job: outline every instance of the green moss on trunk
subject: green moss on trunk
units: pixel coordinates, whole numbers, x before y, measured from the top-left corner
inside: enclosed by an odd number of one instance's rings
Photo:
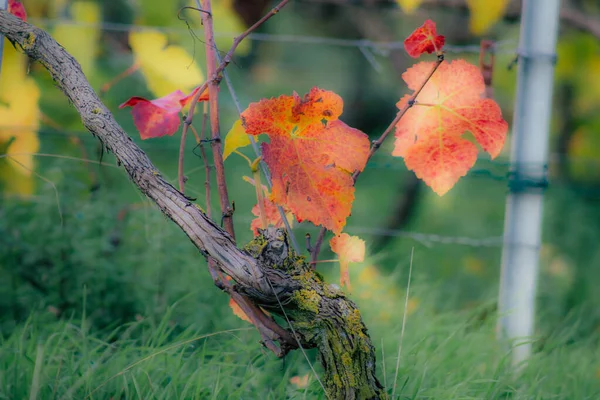
[[[358,309],[336,286],[326,284],[312,269],[303,256],[296,255],[291,248],[283,230],[268,229],[260,232],[259,236],[244,248],[258,260],[279,299],[273,298],[267,299],[263,293],[254,296],[263,307],[276,314],[284,315],[278,303],[284,304],[285,313],[292,323],[295,331],[301,338],[302,346],[310,348],[317,346],[325,373],[322,380],[329,399],[384,399],[383,389],[376,376],[375,351]],[[253,291],[245,293],[253,298]]]

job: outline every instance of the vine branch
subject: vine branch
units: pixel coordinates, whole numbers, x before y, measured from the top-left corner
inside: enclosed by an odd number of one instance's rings
[[[193,243],[207,258],[212,259],[224,272],[246,288],[252,288],[246,292],[272,293],[264,273],[255,259],[237,248],[231,235],[221,229],[194,204],[164,179],[144,152],[136,145],[115,120],[112,114],[101,101],[89,84],[76,60],[47,33],[23,21],[0,9],[0,32],[25,51],[31,59],[41,62],[81,116],[84,126],[103,143],[106,149],[114,154],[119,164],[123,166],[132,180],[146,196],[155,202],[164,214],[172,220],[183,230]],[[262,336],[280,342],[285,350],[276,352],[279,356],[288,349],[296,348],[297,344],[290,334],[265,315],[259,313],[253,317]],[[249,313],[258,308],[248,299],[248,306],[240,306]]]
[[[233,223],[233,211],[230,204],[226,181],[222,151],[220,128],[219,103],[219,79],[212,79],[208,80],[209,104],[209,115],[211,134],[211,142],[217,186],[220,201],[222,216],[222,220],[226,231],[235,239],[235,235]],[[204,27],[207,75],[211,77],[216,76],[216,47],[214,35],[212,9],[210,0],[202,0],[202,7],[203,13],[201,13],[202,21]],[[184,125],[184,135],[190,124],[187,123],[188,119],[191,122],[193,111],[190,106],[190,111]],[[203,93],[202,89],[197,93]]]
[[[222,155],[218,111],[218,88],[221,78],[221,73],[229,64],[237,47],[246,37],[283,8],[290,0],[283,0],[268,13],[239,36],[235,38],[231,47],[217,67],[216,54],[217,49],[214,40],[214,32],[212,22],[212,10],[210,0],[202,0],[202,7],[198,7],[202,12],[202,21],[204,26],[207,62],[207,74],[210,78],[201,85],[195,96],[191,100],[188,114],[184,121],[183,128],[183,134],[185,135],[193,121],[194,112],[200,97],[208,87],[209,91],[210,115],[213,153],[217,182],[223,217],[223,222],[227,231],[234,237],[232,213],[227,191]]]
[[[253,320],[263,336],[272,337],[264,344],[271,349],[271,342],[277,341],[281,347],[279,355],[301,345],[305,348],[318,348],[324,375],[323,383],[328,399],[383,399],[385,394],[376,376],[375,351],[360,313],[355,304],[333,285],[327,285],[291,248],[284,230],[270,228],[242,250],[237,248],[232,237],[165,179],[142,150],[128,136],[96,94],[85,77],[78,62],[46,32],[19,19],[0,9],[0,32],[21,49],[34,61],[39,61],[48,71],[59,89],[64,93],[81,117],[83,125],[97,138],[108,151],[113,153],[119,165],[124,168],[132,182],[169,218],[182,230],[205,257],[213,259],[218,268],[210,271],[235,300],[248,305],[247,309],[241,308],[250,316],[263,319]],[[294,336],[263,313],[253,312],[251,308],[264,308],[277,315],[286,317],[294,323]],[[228,284],[221,271],[235,280]]]
[[[208,160],[204,146],[203,140],[205,139],[207,120],[208,120],[208,112],[206,103],[204,103],[204,108],[202,116],[202,120],[201,129],[200,135],[197,135],[193,126],[194,125],[190,126],[192,130],[197,138],[197,145],[200,150],[200,155],[205,167],[205,178],[204,185],[205,189],[206,213],[209,218],[212,218],[211,207],[211,167]]]
[[[284,0],[277,4],[273,9],[239,36],[235,38],[231,47],[212,75],[209,75],[210,77],[200,88],[191,101],[188,115],[184,123],[184,130],[186,125],[191,125],[193,118],[193,113],[201,95],[208,88],[209,82],[213,81],[219,83],[221,79],[221,72],[227,67],[231,61],[235,51],[242,41],[255,30],[269,19],[280,11],[290,0]]]
[[[268,167],[262,158],[261,151],[254,136],[248,135],[253,149],[257,157],[261,157],[259,165],[265,177],[266,182],[269,189],[272,189],[272,181]],[[290,224],[287,219],[285,212],[281,206],[277,205],[277,209],[290,239],[292,245],[295,251],[300,255],[300,248]],[[240,117],[242,113],[242,108],[231,81],[226,70],[225,69],[222,73],[231,96]],[[220,60],[218,53],[216,57]]]
[[[210,114],[211,142],[218,192],[221,205],[222,219],[225,230],[235,239],[233,220],[233,210],[230,205],[226,182],[221,140],[218,98],[219,94],[220,74],[227,64],[220,62],[217,68],[218,55],[214,37],[214,33],[211,0],[196,0],[199,9],[203,11],[201,15],[204,28],[207,69],[207,75],[213,78],[206,82],[208,85]],[[282,356],[286,353],[288,348],[296,347],[296,342],[293,337],[270,318],[248,298],[236,292],[233,286],[220,272],[213,258],[208,257],[208,266],[215,285],[228,293],[257,328],[261,335],[263,344],[277,355]],[[273,11],[235,40],[228,54],[232,55],[236,48],[247,35],[274,14]],[[191,125],[196,101],[199,96],[195,96],[190,107],[189,113],[184,124],[183,136]],[[280,338],[284,338],[283,342],[288,344],[281,348],[274,342]],[[198,93],[203,93],[205,89],[201,88]],[[207,169],[207,180],[210,173]]]

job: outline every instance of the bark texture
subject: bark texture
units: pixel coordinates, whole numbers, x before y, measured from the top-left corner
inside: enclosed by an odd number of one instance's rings
[[[46,32],[24,22],[0,9],[0,32],[32,59],[44,65],[56,83],[80,114],[84,126],[112,152],[139,189],[158,206],[161,211],[179,226],[204,256],[211,256],[218,264],[219,268],[235,280],[235,289],[272,313],[283,316],[291,322],[290,334],[302,347],[317,347],[325,373],[323,382],[329,399],[375,399],[384,398],[382,387],[376,377],[374,349],[358,309],[342,292],[327,284],[309,267],[304,258],[293,253],[284,230],[269,229],[263,232],[243,249],[238,249],[231,237],[211,220],[194,204],[164,179],[147,156],[121,128],[90,86],[77,61]]]

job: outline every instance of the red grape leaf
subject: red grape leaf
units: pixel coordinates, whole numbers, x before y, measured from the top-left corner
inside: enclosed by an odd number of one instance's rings
[[[349,291],[351,289],[348,266],[350,262],[361,262],[364,260],[365,252],[365,241],[356,236],[351,236],[343,232],[341,235],[333,237],[330,241],[330,246],[333,252],[338,255],[340,264],[340,285],[342,286],[346,285]]]
[[[485,151],[495,158],[503,148],[509,126],[502,116],[500,108],[494,100],[481,98],[485,92],[485,85],[480,71],[477,67],[461,59],[448,63],[442,63],[417,97],[415,106],[409,109],[396,126],[396,142],[392,155],[404,157],[407,168],[411,170],[438,194],[443,196],[475,164],[478,152],[476,145],[462,137],[466,130],[470,132]],[[403,74],[403,78],[410,89],[414,90],[419,87],[433,68],[433,63],[422,62],[411,67]],[[397,104],[398,109],[404,107],[411,97],[406,94]]]
[[[135,125],[139,132],[142,139],[154,138],[167,135],[171,136],[178,130],[181,120],[179,113],[192,99],[200,87],[197,87],[192,93],[186,96],[184,93],[178,90],[158,99],[150,100],[140,97],[133,97],[120,105],[119,108],[132,107],[132,113]],[[199,101],[208,101],[208,89],[201,96]]]
[[[8,12],[14,15],[24,21],[26,21],[27,17],[25,9],[23,5],[20,1],[16,0],[8,0]]]
[[[303,99],[296,94],[263,100],[252,104],[242,114],[247,133],[252,135],[269,134],[270,143],[262,143],[263,158],[272,172],[273,187],[272,200],[277,204],[287,207],[300,221],[305,219],[338,233],[342,230],[350,213],[354,195],[354,188],[351,173],[356,170],[362,171],[366,164],[370,143],[367,135],[360,131],[350,127],[338,119],[343,110],[343,101],[336,93],[314,87]]]
[[[405,39],[404,44],[405,49],[410,56],[414,58],[418,58],[422,54],[426,52],[430,54],[434,52],[441,51],[445,43],[445,37],[436,33],[436,24],[431,20],[426,20],[422,26],[418,28],[410,35]]]

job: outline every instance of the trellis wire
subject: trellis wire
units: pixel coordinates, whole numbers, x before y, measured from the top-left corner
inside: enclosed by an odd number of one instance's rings
[[[340,47],[352,47],[360,49],[369,49],[385,57],[389,51],[405,49],[402,41],[379,42],[366,39],[348,39],[301,35],[258,33],[252,33],[246,38],[250,40],[279,43],[291,43],[322,46],[326,45]],[[87,28],[95,28],[103,31],[124,32],[147,30],[151,30],[164,33],[190,33],[186,27],[174,27],[139,25],[107,22],[99,23],[88,23],[62,19],[57,19],[31,18],[32,23],[40,25],[51,26],[58,24]],[[444,50],[451,53],[467,53],[480,54],[480,44],[466,45],[451,45],[445,44]],[[497,53],[514,54],[516,50],[516,40],[506,40],[496,42],[493,49]],[[235,38],[239,33],[215,33],[215,37]]]
[[[394,156],[390,154],[379,153],[372,158],[376,161],[371,161],[367,164],[367,168],[379,169],[404,170],[405,168],[401,162],[402,158]],[[53,128],[45,127],[37,128],[38,133],[45,136],[72,137],[76,137],[80,140],[91,143],[96,142],[96,139],[90,135],[88,131],[80,130],[66,130],[59,131]],[[559,163],[563,158],[570,162],[591,163],[600,163],[600,158],[567,155],[556,153],[549,154],[549,161],[547,167]],[[174,142],[158,141],[154,142],[150,141],[145,141],[142,146],[152,152],[167,152],[179,150],[179,144]],[[485,156],[478,158],[477,163],[484,162],[492,166],[503,167],[509,168],[512,165],[508,158],[496,159],[493,160]],[[23,130],[29,130],[29,128],[18,126],[0,125],[0,129],[4,131],[14,130],[15,132]],[[470,170],[480,172],[481,170],[474,169]],[[522,163],[521,165],[528,165]]]
[[[469,171],[465,178],[472,179],[483,179],[500,182],[506,182],[511,181],[512,177],[509,171],[513,166],[508,159],[498,159],[492,160],[484,156],[478,158],[476,166]],[[386,170],[401,171],[405,172],[406,168],[401,158],[387,154],[381,153],[376,155],[367,163],[366,170]],[[58,131],[52,128],[47,128],[41,127],[36,131],[43,136],[76,137],[84,142],[93,143],[96,139],[89,135],[87,131],[72,130]],[[584,164],[594,166],[600,163],[600,159],[589,157],[585,157],[567,156],[556,153],[549,155],[548,163],[544,168],[548,168],[553,165],[560,163],[562,159],[566,159],[570,164]],[[144,142],[142,148],[153,153],[166,153],[178,150],[178,144],[169,145],[170,142],[161,141],[159,142]],[[3,131],[7,131],[11,129],[18,131],[26,128],[22,127],[0,126]],[[600,196],[600,189],[596,190],[588,189],[584,193],[589,194],[599,193]],[[567,185],[560,181],[552,181],[550,186]],[[483,167],[482,164],[491,168],[496,168],[497,172]],[[520,164],[524,167],[528,164]]]
[[[460,245],[470,247],[502,247],[503,236],[493,236],[481,239],[462,236],[449,236],[410,231],[394,229],[366,227],[354,226],[351,225],[344,229],[351,233],[400,238],[400,237],[409,238],[421,243],[429,247],[433,244],[454,245]]]
[[[315,36],[259,33],[253,33],[247,38],[251,40],[276,43],[292,43],[304,45],[347,47],[353,47],[362,52],[374,69],[379,70],[371,52],[381,56],[387,56],[391,50],[400,50],[404,48],[403,42],[399,41],[380,42],[363,39],[358,40]],[[450,236],[381,228],[365,227],[355,227],[349,226],[348,231],[358,233],[380,236],[403,237],[414,239],[424,244],[430,244],[434,243],[460,245],[475,247],[500,247],[502,243],[502,236],[496,236],[480,239],[458,236]],[[97,28],[105,31],[126,32],[137,30],[153,30],[165,33],[188,33],[188,29],[184,27],[142,26],[130,24],[104,22],[100,24],[78,22],[62,19],[32,19],[33,24],[50,25],[63,24],[85,28]],[[388,157],[395,162],[381,162],[373,161],[368,164],[366,168],[381,169],[406,169],[398,158]],[[472,169],[468,176],[487,178],[498,181],[509,181],[508,174],[496,175],[486,169]],[[446,45],[445,50],[452,53],[466,53],[479,54],[480,50],[479,44],[474,45]],[[512,54],[516,53],[516,40],[505,40],[496,43],[494,49],[495,53]],[[53,130],[39,129],[39,133],[57,135],[76,135],[80,138],[88,138],[86,131],[78,131],[60,132]],[[510,162],[493,161],[485,160],[495,166],[510,167]],[[235,33],[216,33],[216,37],[235,37]],[[162,142],[160,148],[152,151],[168,151]],[[379,154],[375,159],[382,159],[389,156]],[[0,8],[7,3],[7,0],[0,0]],[[0,49],[4,42],[0,40]]]

